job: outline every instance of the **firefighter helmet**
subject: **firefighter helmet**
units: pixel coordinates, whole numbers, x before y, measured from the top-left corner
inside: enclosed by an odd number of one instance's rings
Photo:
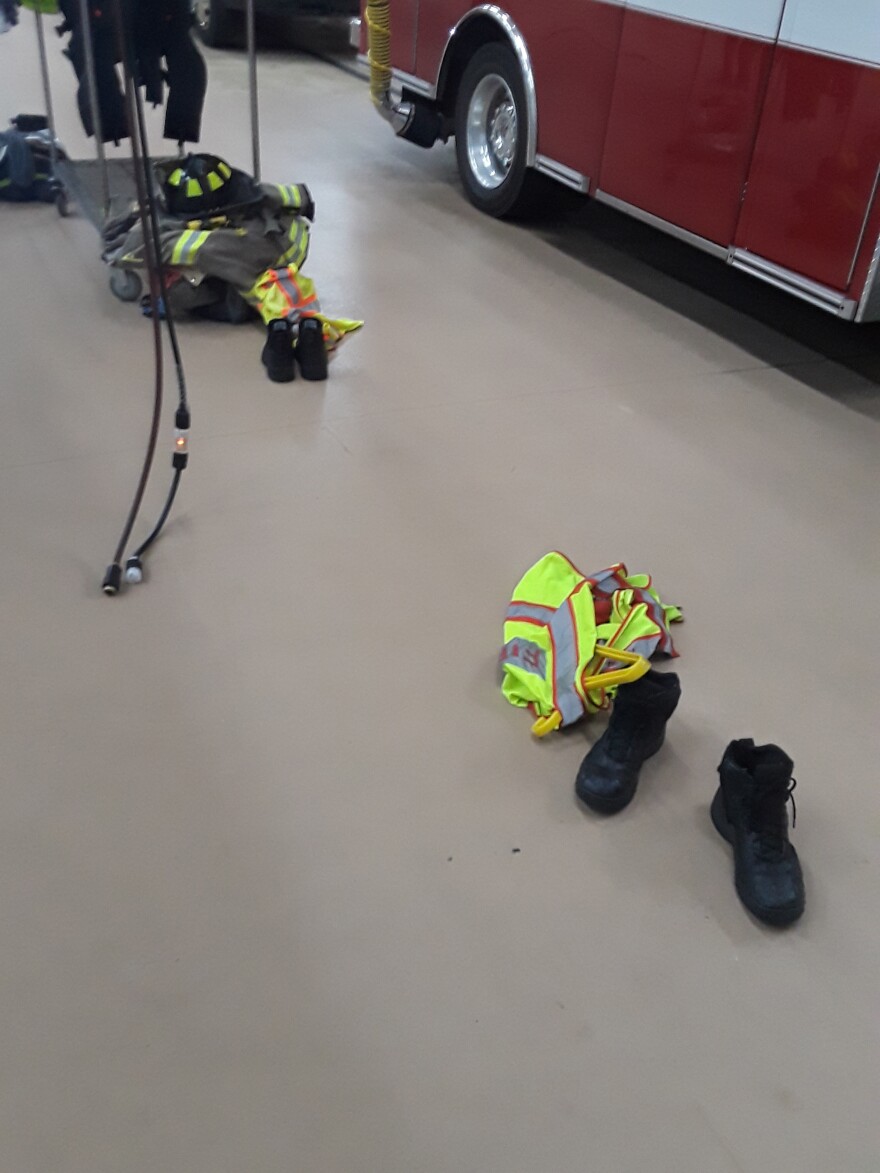
[[[207,154],[194,154],[186,157],[168,174],[164,184],[164,192],[167,209],[172,215],[199,216],[231,203],[228,190],[233,174],[232,168],[220,158]]]

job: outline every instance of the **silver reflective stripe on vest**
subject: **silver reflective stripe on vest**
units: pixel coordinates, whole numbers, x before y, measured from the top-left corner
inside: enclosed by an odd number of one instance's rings
[[[583,715],[584,709],[583,703],[574,686],[578,667],[577,644],[574,623],[568,601],[553,614],[549,627],[553,636],[554,648],[554,668],[556,704],[562,716],[563,725],[574,723]]]
[[[589,581],[593,584],[594,589],[610,597],[616,590],[622,589],[616,572],[612,570],[604,570],[596,574],[588,576]],[[611,589],[607,589],[604,584],[610,582],[614,584]]]
[[[584,713],[583,703],[574,686],[578,668],[577,642],[574,624],[569,604],[567,600],[557,609],[537,604],[513,603],[507,609],[508,621],[529,620],[549,628],[553,640],[554,652],[554,689],[557,707],[562,716],[563,725],[576,722]]]
[[[656,651],[657,645],[657,637],[653,636],[648,636],[640,639],[631,644],[625,649],[644,658],[649,661]]]
[[[659,629],[659,650],[666,654],[671,654],[673,650],[673,643],[663,607],[644,590],[636,590],[635,595],[636,599],[644,603],[647,608],[647,614]]]
[[[299,291],[292,280],[276,271],[277,284],[286,293],[293,303],[292,313],[297,313],[302,299]]]
[[[620,644],[614,644],[610,645],[612,649],[619,647],[649,660],[656,650],[657,640],[656,636],[645,636],[628,645]],[[604,661],[601,673],[618,670],[621,663],[609,659]],[[597,654],[601,652],[601,648],[609,645],[601,644],[596,647]]]
[[[548,626],[555,612],[553,608],[536,604],[514,603],[508,606],[506,616],[508,620],[526,619]]]

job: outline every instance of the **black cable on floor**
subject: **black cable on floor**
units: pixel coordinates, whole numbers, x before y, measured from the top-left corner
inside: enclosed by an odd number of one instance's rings
[[[159,223],[155,205],[153,180],[143,103],[137,83],[130,36],[126,26],[122,0],[113,0],[117,51],[123,66],[126,105],[139,216],[144,239],[153,328],[155,372],[153,412],[146,453],[133,500],[111,564],[107,569],[103,583],[103,591],[109,595],[118,594],[122,579],[122,561],[141,507],[154,461],[162,412],[164,374],[161,324],[164,319],[175,364],[178,389],[178,405],[175,417],[176,435],[172,460],[173,478],[166,502],[152,531],[126,563],[126,580],[132,582],[140,581],[142,574],[141,558],[158,537],[169,515],[178,490],[181,475],[188,462],[187,442],[190,420],[185,374],[175,324],[166,298]]]

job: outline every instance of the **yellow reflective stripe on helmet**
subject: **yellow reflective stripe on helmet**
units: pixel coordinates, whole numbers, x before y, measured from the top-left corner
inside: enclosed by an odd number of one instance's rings
[[[211,172],[207,177],[208,185],[211,191],[218,191],[223,185],[224,181],[217,172]]]
[[[176,187],[180,185],[183,177],[183,172],[181,168],[178,168],[169,175],[167,182],[170,186]]]
[[[227,180],[231,178],[232,172],[230,167],[224,161],[219,161],[217,169],[222,177]]]
[[[189,198],[197,197],[203,194],[203,190],[201,184],[198,179],[192,178],[188,178],[186,184],[186,196]]]

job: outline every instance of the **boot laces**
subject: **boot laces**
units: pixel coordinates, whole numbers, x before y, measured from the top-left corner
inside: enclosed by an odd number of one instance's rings
[[[781,858],[785,853],[787,824],[786,809],[790,800],[792,808],[791,828],[796,826],[796,803],[793,795],[798,782],[792,777],[790,785],[769,788],[759,795],[753,807],[751,823],[751,829],[756,838],[758,852],[761,857],[770,861]]]

